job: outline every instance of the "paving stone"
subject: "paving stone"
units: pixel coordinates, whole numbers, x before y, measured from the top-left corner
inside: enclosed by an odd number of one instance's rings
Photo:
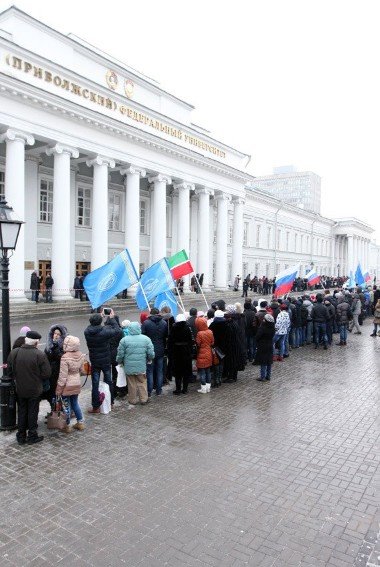
[[[36,447],[18,447],[13,433],[0,433],[2,504],[0,512],[0,564],[5,567],[71,565],[77,567],[115,566],[126,565],[133,567],[183,566],[342,567],[378,565],[380,555],[377,523],[378,503],[375,481],[379,468],[376,397],[379,368],[380,341],[369,341],[370,323],[365,323],[362,336],[349,336],[349,345],[344,351],[334,346],[326,352],[308,347],[292,351],[286,362],[274,364],[270,384],[257,383],[258,368],[252,365],[240,374],[236,384],[227,384],[203,397],[196,393],[197,384],[192,384],[186,397],[171,396],[173,385],[165,386],[163,396],[153,398],[147,407],[128,410],[124,400],[107,416],[87,416],[85,432],[66,435],[47,431],[42,421],[47,409],[46,402],[41,403],[40,430],[47,438]],[[83,408],[90,404],[90,392],[87,386],[80,396]]]

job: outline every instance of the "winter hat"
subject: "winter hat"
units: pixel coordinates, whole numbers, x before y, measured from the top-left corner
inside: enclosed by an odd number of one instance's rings
[[[144,311],[140,313],[140,321],[141,325],[149,316],[149,313],[148,313],[145,311]]]
[[[224,318],[224,312],[220,310],[216,310],[215,313],[214,317],[217,318]]]
[[[280,307],[281,310],[287,310],[288,307],[286,303],[282,303]]]
[[[30,330],[26,333],[26,338],[37,340],[41,339],[41,336],[38,332]]]
[[[205,314],[204,311],[200,310],[198,311],[197,312],[197,317],[204,317]]]
[[[20,333],[19,333],[21,337],[25,337],[28,331],[32,331],[31,330],[28,326],[24,326],[20,329]]]
[[[181,313],[177,315],[175,321],[177,322],[175,323],[184,322],[186,321],[186,316],[183,314]]]
[[[274,323],[274,319],[272,315],[268,314],[267,313],[264,317],[264,320],[271,323]]]
[[[236,312],[236,308],[235,305],[230,304],[226,306],[226,309],[227,313],[234,313]]]
[[[127,320],[122,321],[121,326],[122,328],[126,328],[130,323],[130,320],[129,320],[125,319]]]
[[[268,306],[268,302],[265,300],[264,300],[260,302],[259,307],[262,308],[266,308]]]

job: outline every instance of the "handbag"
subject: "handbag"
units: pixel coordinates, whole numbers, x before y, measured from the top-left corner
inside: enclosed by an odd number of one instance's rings
[[[126,378],[124,367],[119,364],[119,365],[116,366],[117,373],[117,377],[116,386],[117,387],[121,388],[126,387],[127,383]]]
[[[215,346],[214,349],[214,350],[216,354],[219,359],[219,360],[223,360],[225,358],[225,354],[219,347]]]
[[[63,409],[62,402],[59,398],[55,404],[54,410],[48,415],[47,420],[47,429],[55,429],[62,430],[66,427],[67,423],[67,414]]]
[[[215,348],[211,347],[212,357],[212,365],[214,366],[219,365],[219,363],[220,361],[218,356],[217,355]]]
[[[82,376],[86,376],[86,377],[90,375],[92,371],[91,365],[89,361],[85,360],[80,370],[80,375]]]

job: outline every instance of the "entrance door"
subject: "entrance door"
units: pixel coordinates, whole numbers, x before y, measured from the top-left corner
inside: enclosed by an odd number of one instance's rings
[[[91,270],[91,263],[89,262],[76,262],[76,271],[75,275],[82,276],[86,276]]]
[[[45,282],[47,274],[51,274],[51,261],[49,260],[47,261],[39,261],[39,267],[38,274],[40,278],[42,278],[40,286],[40,293],[43,294],[45,293]]]

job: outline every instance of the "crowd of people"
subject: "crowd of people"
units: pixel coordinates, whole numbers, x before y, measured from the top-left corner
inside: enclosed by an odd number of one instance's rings
[[[282,362],[290,356],[291,350],[314,344],[315,349],[322,348],[326,350],[333,344],[333,334],[339,334],[337,345],[346,347],[349,333],[362,334],[361,327],[364,317],[373,317],[374,327],[370,337],[380,336],[380,290],[373,285],[373,289],[335,290],[282,298],[273,297],[271,301],[246,299],[243,305],[239,302],[227,305],[223,299],[215,301],[207,312],[200,311],[194,307],[174,318],[169,307],[140,312],[140,321],[120,320],[111,308],[103,308],[101,313],[92,313],[84,333],[91,370],[92,385],[90,414],[100,414],[104,396],[99,391],[101,376],[109,388],[112,407],[116,397],[122,398],[126,396],[131,406],[147,404],[152,395],[161,396],[164,383],[175,382],[174,395],[187,395],[190,382],[200,381],[198,393],[205,394],[227,382],[237,382],[239,371],[243,371],[250,363],[261,367],[257,380],[264,382],[270,381],[273,362]],[[55,324],[50,327],[44,352],[38,349],[41,335],[27,327],[22,328],[8,359],[8,374],[15,380],[18,403],[18,424],[17,441],[21,444],[35,444],[44,439],[37,431],[40,399],[47,399],[53,411],[57,398],[61,399],[66,418],[65,433],[84,430],[84,416],[79,401],[81,382],[86,356],[81,350],[79,338],[69,334],[65,325]],[[117,385],[120,368],[125,373],[127,386]],[[72,427],[71,420],[74,416],[76,421]]]

